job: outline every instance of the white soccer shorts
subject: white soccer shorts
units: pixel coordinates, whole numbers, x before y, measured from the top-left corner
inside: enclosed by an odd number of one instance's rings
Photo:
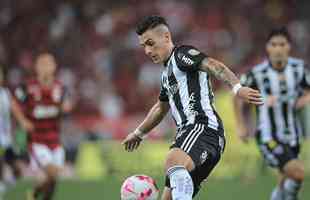
[[[58,147],[54,149],[50,149],[47,145],[35,143],[34,142],[31,146],[31,168],[34,169],[41,169],[45,167],[50,164],[54,165],[61,168],[64,166],[65,160],[65,152],[63,147],[61,146]]]

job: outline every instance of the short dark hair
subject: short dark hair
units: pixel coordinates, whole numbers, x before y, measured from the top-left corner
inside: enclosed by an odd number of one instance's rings
[[[145,32],[150,29],[152,29],[160,25],[166,25],[168,28],[169,26],[165,18],[160,16],[154,15],[151,16],[148,16],[142,19],[138,24],[136,29],[136,33],[139,35],[141,35]]]
[[[282,27],[276,27],[271,30],[267,38],[267,42],[269,42],[270,41],[272,37],[277,36],[282,36],[286,38],[288,42],[291,42],[291,37],[289,33],[287,28],[284,26],[280,26]]]

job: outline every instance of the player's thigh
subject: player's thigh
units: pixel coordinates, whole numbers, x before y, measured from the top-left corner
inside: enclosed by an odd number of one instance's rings
[[[203,131],[203,125],[201,124],[191,124],[178,129],[178,130],[174,141],[170,148],[171,148],[167,156],[167,157],[165,165],[166,172],[170,167],[178,165],[184,166],[189,172],[195,168],[195,164],[191,154],[189,152],[185,151],[194,144],[195,138],[198,135]]]
[[[39,168],[43,169],[48,165],[53,162],[53,154],[51,150],[47,146],[43,144],[34,143],[31,145],[30,156],[31,162],[31,166],[34,170],[41,169]]]
[[[298,158],[299,151],[299,147],[290,147],[289,145],[285,144],[278,143],[274,141],[264,144],[260,144],[259,147],[260,151],[264,158],[264,159],[268,165],[274,168],[276,168],[280,170],[280,172],[283,172],[284,167],[289,161],[294,160]]]
[[[43,169],[45,172],[48,178],[52,179],[56,179],[59,174],[63,168],[65,160],[65,152],[62,146],[60,146],[56,148],[52,150],[51,149],[51,154],[52,158],[51,161],[44,166]]]
[[[168,187],[165,187],[163,192],[162,195],[161,200],[172,200],[171,191],[172,190]]]
[[[53,153],[53,163],[51,163],[55,165],[59,168],[63,168],[63,167],[65,163],[65,151],[63,147],[61,146],[57,147],[56,149],[54,149],[52,153]]]
[[[168,153],[165,164],[165,167],[166,171],[170,168],[174,166],[183,166],[189,171],[193,170],[195,166],[193,161],[189,155],[185,153],[182,149],[178,148],[172,148]]]
[[[285,175],[285,176],[301,182],[304,180],[305,173],[304,166],[303,162],[297,159],[295,159],[288,161],[284,166],[282,171]]]

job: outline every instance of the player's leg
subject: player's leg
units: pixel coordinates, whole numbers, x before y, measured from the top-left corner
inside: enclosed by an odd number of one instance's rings
[[[57,163],[55,163],[55,152],[54,152],[45,145],[41,144],[32,144],[31,155],[31,160],[32,168],[35,170],[43,172],[43,176],[36,179],[34,190],[32,197],[29,199],[36,199],[43,196],[43,200],[47,200],[51,199],[54,193],[54,191],[59,170]],[[60,151],[55,151],[59,154],[62,152]],[[61,157],[60,155],[58,156]]]
[[[15,152],[13,148],[12,149],[11,147],[7,149],[5,156],[6,161],[12,170],[13,175],[15,180],[14,181],[22,176],[23,164],[16,152]]]
[[[30,157],[31,161],[31,166],[32,170],[36,171],[37,176],[35,180],[33,194],[29,194],[29,200],[36,199],[44,195],[48,187],[47,179],[45,171],[46,166],[48,166],[48,164],[52,162],[52,158],[51,151],[44,145],[35,143],[31,145]]]
[[[218,162],[221,156],[220,156],[224,148],[224,139],[218,135],[219,132],[209,128],[206,128],[204,124],[198,124],[183,128],[186,130],[180,130],[182,134],[177,134],[176,140],[172,147],[171,151],[168,154],[165,167],[167,174],[165,187],[171,190],[165,189],[162,199],[169,198],[169,191],[173,200],[178,198],[183,199],[192,199],[198,192],[200,188],[200,183],[209,176],[209,175]]]
[[[57,166],[53,164],[48,164],[44,169],[44,170],[46,174],[46,178],[42,184],[41,187],[43,187],[44,192],[43,196],[43,200],[51,200],[54,194],[56,185],[56,181],[58,176],[59,170],[58,166]]]
[[[193,193],[194,189],[193,182],[189,172],[194,169],[195,166],[193,161],[189,155],[188,155],[182,150],[178,148],[172,148],[168,154],[166,161],[165,166],[166,173],[169,178],[170,182],[170,185],[172,189],[171,193],[172,197],[173,200],[175,199],[186,200],[191,200],[192,198]]]
[[[4,158],[3,157],[5,156],[1,156],[0,159],[0,200],[3,194],[4,194],[6,190],[6,186],[4,182],[3,175],[4,162]]]
[[[51,200],[55,192],[57,180],[58,177],[62,167],[64,165],[65,155],[64,149],[61,147],[59,147],[52,151],[53,158],[53,162],[46,167],[45,170],[47,177],[46,184],[48,185],[44,196],[43,200]]]
[[[298,147],[290,147],[289,145],[277,143],[273,141],[268,144],[264,144],[260,145],[260,149],[265,159],[270,166],[274,167],[279,169],[284,178],[281,179],[280,183],[273,191],[271,196],[271,200],[297,200],[297,195],[304,177],[304,173],[303,164],[297,159],[299,151]]]
[[[285,179],[285,177],[281,172],[280,175],[279,179],[278,184],[273,190],[271,194],[271,195],[270,199],[273,200],[283,200],[284,196],[283,191],[283,182]]]
[[[276,153],[277,152],[281,152],[281,151],[280,151],[276,149],[283,148],[273,140],[272,140],[268,143],[259,143],[259,141],[257,141],[259,145],[258,146],[261,153],[264,159],[269,166],[273,168],[279,169],[280,167],[280,154]],[[278,183],[274,188],[270,196],[270,200],[283,200],[284,195],[283,192],[282,184],[284,177],[284,175],[280,173],[280,178]],[[281,154],[285,153],[282,151],[282,152]]]
[[[304,167],[303,163],[299,160],[298,159],[294,159],[289,161],[284,165],[284,166],[282,170],[286,177],[284,181],[283,182],[283,186],[284,200],[297,200],[298,198],[298,193],[304,180]]]

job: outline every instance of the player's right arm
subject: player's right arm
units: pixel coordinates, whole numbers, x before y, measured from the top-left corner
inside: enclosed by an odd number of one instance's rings
[[[31,122],[31,121],[27,119],[22,111],[22,110],[19,105],[17,101],[13,98],[11,98],[11,110],[13,115],[18,122],[25,130],[29,132],[34,130],[34,126]]]
[[[21,85],[15,89],[14,93],[14,97],[11,98],[11,110],[13,115],[17,121],[26,131],[30,132],[34,130],[34,126],[32,122],[26,117],[21,106],[21,105],[26,104],[28,100],[28,96],[27,89],[26,85],[23,84]]]
[[[170,109],[169,104],[167,101],[163,101],[159,100],[157,102],[151,109],[142,123],[138,126],[136,130],[131,133],[126,137],[122,143],[125,147],[126,152],[127,151],[132,151],[136,149],[137,149],[141,142],[144,135],[145,135],[149,132],[161,122]]]

